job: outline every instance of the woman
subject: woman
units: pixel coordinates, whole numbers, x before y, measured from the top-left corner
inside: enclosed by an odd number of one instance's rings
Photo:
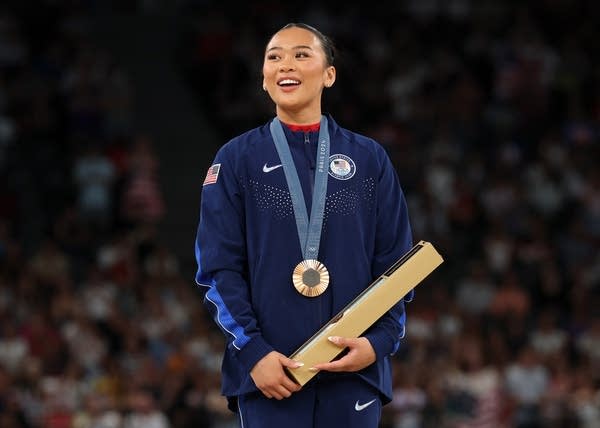
[[[297,23],[287,25],[273,35],[266,47],[263,68],[263,87],[276,105],[276,117],[268,123],[234,138],[219,150],[203,184],[200,220],[196,244],[197,283],[206,288],[205,304],[228,339],[222,367],[222,393],[228,397],[231,409],[239,412],[242,427],[378,427],[382,405],[391,400],[390,355],[396,351],[404,334],[404,303],[400,302],[359,338],[330,338],[344,353],[340,359],[315,365],[316,376],[302,388],[285,375],[285,369],[303,364],[287,357],[413,245],[405,200],[392,165],[383,148],[372,140],[342,128],[320,110],[322,91],[334,84],[336,77],[333,46],[330,40],[313,27]]]

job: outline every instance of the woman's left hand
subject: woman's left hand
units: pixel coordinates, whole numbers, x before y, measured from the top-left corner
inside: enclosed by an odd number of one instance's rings
[[[345,338],[335,336],[328,338],[332,343],[341,348],[348,348],[348,353],[338,360],[326,363],[315,364],[312,369],[317,370],[323,370],[335,372],[353,372],[358,371],[368,366],[376,361],[376,354],[371,344],[368,339],[364,337],[354,338]]]

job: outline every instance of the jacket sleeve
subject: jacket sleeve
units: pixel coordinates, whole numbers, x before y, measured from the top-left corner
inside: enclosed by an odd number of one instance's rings
[[[274,349],[263,340],[251,303],[248,276],[246,249],[244,204],[242,189],[235,171],[235,159],[231,155],[229,146],[225,145],[217,154],[211,168],[212,173],[203,184],[201,199],[200,217],[195,246],[197,266],[196,283],[205,289],[204,305],[227,338],[227,347],[248,373],[259,360]]]
[[[377,278],[412,247],[413,241],[406,201],[395,170],[389,158],[382,147],[378,146],[378,157],[381,167],[378,183],[377,199],[375,251],[372,267],[373,279]],[[400,340],[404,337],[406,320],[405,303],[411,301],[415,290],[411,290],[405,297],[384,315],[363,335],[369,339],[378,359],[396,352],[399,348]]]

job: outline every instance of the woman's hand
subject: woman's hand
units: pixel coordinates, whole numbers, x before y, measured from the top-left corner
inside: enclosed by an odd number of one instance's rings
[[[340,348],[348,348],[349,352],[344,356],[338,360],[326,363],[317,364],[311,369],[318,370],[323,370],[335,372],[353,372],[358,371],[370,365],[376,361],[376,354],[371,344],[368,339],[364,337],[354,338],[345,338],[334,336],[329,338],[330,341]]]
[[[272,351],[257,362],[251,371],[250,374],[255,384],[262,393],[268,398],[274,398],[280,400],[284,398],[290,397],[293,392],[296,392],[302,388],[289,378],[284,371],[284,367],[295,368],[302,366],[302,364],[290,359],[275,351]]]

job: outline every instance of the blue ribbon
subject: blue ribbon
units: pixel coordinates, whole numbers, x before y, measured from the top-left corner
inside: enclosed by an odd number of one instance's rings
[[[303,193],[298,175],[286,137],[279,119],[275,118],[270,125],[270,131],[283,167],[292,202],[302,254],[305,260],[312,259],[317,260],[319,249],[324,215],[328,176],[328,163],[330,148],[330,142],[327,118],[323,115],[320,122],[316,168],[314,180],[314,192],[312,198],[311,214],[309,220]]]

